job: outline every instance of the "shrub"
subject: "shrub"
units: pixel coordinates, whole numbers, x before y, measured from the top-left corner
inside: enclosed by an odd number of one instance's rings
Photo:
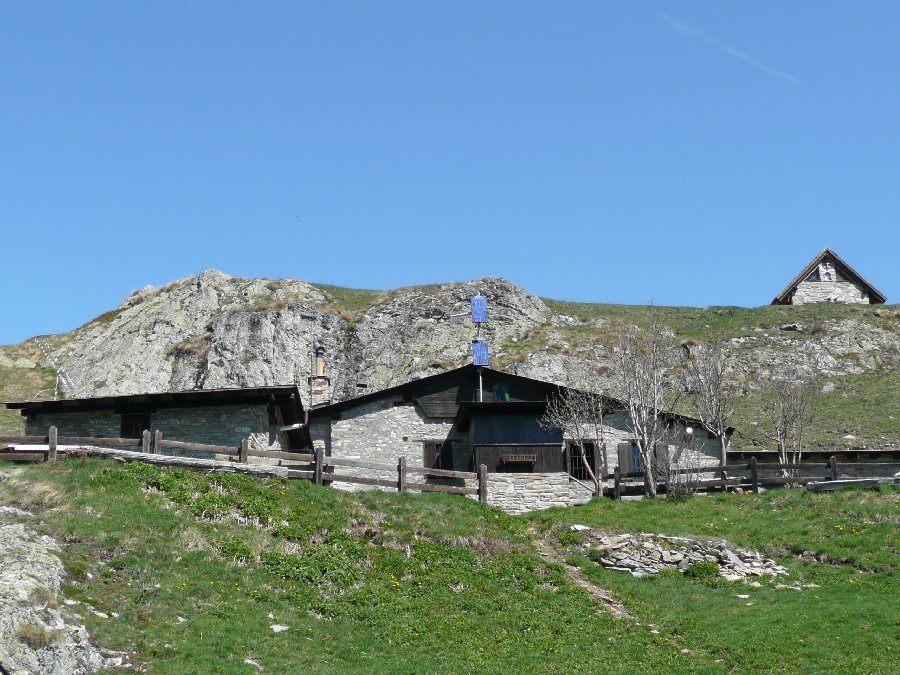
[[[695,562],[688,567],[683,574],[688,577],[700,580],[713,578],[718,576],[720,568],[718,563],[711,561]]]

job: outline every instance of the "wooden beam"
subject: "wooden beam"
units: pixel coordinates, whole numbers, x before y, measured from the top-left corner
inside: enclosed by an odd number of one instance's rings
[[[48,433],[48,452],[47,461],[53,462],[57,461],[57,441],[58,431],[56,426],[50,426]]]
[[[406,490],[406,457],[401,455],[398,459],[397,469],[398,481],[397,480],[398,491],[402,493]]]
[[[480,464],[477,471],[478,477],[478,491],[479,501],[486,504],[488,502],[487,485],[487,466],[483,464]]]

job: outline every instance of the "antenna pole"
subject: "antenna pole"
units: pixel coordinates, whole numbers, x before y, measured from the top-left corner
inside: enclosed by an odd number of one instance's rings
[[[479,402],[483,402],[483,387],[482,368],[479,367],[478,370],[479,397]]]

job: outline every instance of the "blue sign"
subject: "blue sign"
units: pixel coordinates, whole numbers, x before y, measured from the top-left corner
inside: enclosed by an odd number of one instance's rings
[[[488,322],[487,315],[487,300],[485,296],[475,296],[471,298],[472,321],[476,324],[485,324]]]
[[[488,340],[472,340],[473,364],[476,366],[489,366],[488,344]]]

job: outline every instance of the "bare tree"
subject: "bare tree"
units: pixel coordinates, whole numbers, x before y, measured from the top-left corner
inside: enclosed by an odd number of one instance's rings
[[[684,364],[683,373],[684,384],[689,396],[695,414],[706,431],[718,437],[720,444],[720,465],[726,466],[730,424],[734,415],[737,401],[742,393],[742,385],[737,375],[732,354],[722,340],[716,340],[690,349]]]
[[[604,449],[605,437],[603,424],[606,399],[602,392],[597,390],[562,387],[549,398],[545,413],[540,422],[543,427],[561,430],[565,441],[571,441],[573,450],[572,462],[578,462],[593,484],[594,496],[602,495],[603,481],[606,471]],[[599,454],[596,472],[589,459],[586,449],[589,444],[593,444],[594,452]]]
[[[767,441],[774,444],[779,456],[779,464],[795,464],[802,461],[804,434],[816,418],[819,393],[818,386],[814,378],[804,373],[795,367],[786,367],[778,374],[763,393],[758,410],[759,422],[757,429],[760,435]],[[791,474],[790,470],[782,469],[782,475],[787,476]],[[754,444],[765,446],[758,439],[754,439]]]
[[[696,458],[704,443],[696,434],[684,432],[678,444],[665,444],[664,458],[659,456],[663,453],[657,453],[654,471],[657,481],[666,484],[666,497],[677,499],[693,495],[700,486],[700,474],[695,458],[685,462],[685,457]],[[668,440],[674,440],[673,436]]]
[[[654,318],[650,328],[643,330],[635,326],[626,327],[620,334],[618,344],[612,352],[612,366],[622,399],[630,416],[630,422],[643,465],[645,491],[647,495],[655,497],[657,493],[656,474],[653,468],[656,462],[655,449],[667,436],[671,412],[675,410],[682,392],[677,373],[681,360],[681,354],[670,335]]]

